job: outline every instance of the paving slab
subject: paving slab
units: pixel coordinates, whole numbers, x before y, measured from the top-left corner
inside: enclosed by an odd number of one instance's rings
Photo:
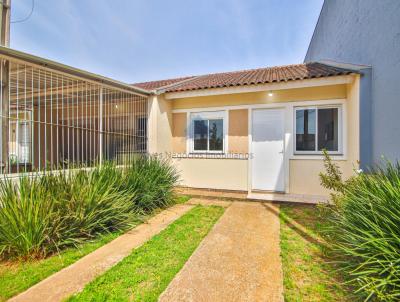
[[[212,205],[216,206],[220,206],[225,208],[230,206],[232,203],[232,201],[220,200],[216,199],[198,198],[192,198],[186,203],[192,205],[213,206]]]
[[[248,201],[271,202],[279,202],[315,204],[322,204],[330,202],[329,196],[298,194],[281,193],[273,192],[253,191],[249,193],[246,191],[218,190],[216,189],[206,189],[183,187],[179,187],[174,190],[179,194],[188,195],[195,197],[211,199],[209,198],[228,199],[241,201],[244,200]]]
[[[247,197],[248,192],[246,191],[221,190],[215,189],[202,189],[198,188],[182,187],[177,187],[175,191],[179,194],[190,195],[194,197],[205,198],[209,197],[216,198],[240,199],[244,200],[248,198]]]
[[[164,302],[179,301],[192,302],[211,301],[215,302],[224,301],[266,301],[270,302],[283,301],[283,285],[282,268],[280,256],[280,235],[279,206],[268,203],[252,202],[232,202],[220,219],[160,297],[159,301]]]
[[[20,294],[9,300],[15,302],[34,302],[38,301],[42,302],[51,301],[51,302],[60,301],[83,289],[85,285],[130,254],[133,249],[138,247],[163,230],[170,224],[192,208],[192,205],[180,204],[165,210],[128,232],[120,236],[111,242],[98,249],[82,258],[73,264],[52,275]]]

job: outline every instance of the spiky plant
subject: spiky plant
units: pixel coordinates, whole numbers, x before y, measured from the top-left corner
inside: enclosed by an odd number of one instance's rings
[[[0,185],[0,257],[43,257],[58,250],[95,237],[102,233],[118,230],[125,230],[138,222],[141,213],[147,213],[158,207],[166,207],[173,202],[173,188],[177,181],[178,176],[175,170],[168,161],[151,157],[140,156],[126,169],[117,167],[111,163],[106,163],[93,169],[76,169],[60,173],[47,172],[41,176],[30,178],[23,178],[19,181],[4,180]]]
[[[67,211],[70,215],[70,224],[83,236],[91,237],[99,233],[107,232],[118,229],[125,229],[136,222],[136,214],[130,202],[134,197],[133,193],[121,187],[122,180],[122,172],[111,164],[106,164],[89,172],[81,171],[72,174],[68,176],[70,185],[68,194]]]
[[[137,156],[132,162],[125,172],[124,183],[124,188],[134,194],[133,203],[138,209],[148,212],[156,208],[169,206],[174,200],[174,194],[173,189],[176,185],[179,179],[179,176],[175,168],[168,159],[151,156]]]
[[[395,301],[400,301],[400,163],[392,164],[388,162],[383,165],[370,170],[369,173],[362,173],[339,186],[342,190],[336,197],[339,201],[335,206],[331,207],[329,217],[331,226],[327,231],[328,236],[331,240],[333,248],[339,256],[340,262],[344,271],[348,275],[350,282],[366,300]]]
[[[47,173],[41,177],[23,178],[18,182],[7,180],[0,183],[0,255],[4,257],[43,257],[67,246],[74,245],[103,233],[115,230],[124,230],[137,222],[137,215],[130,202],[133,198],[132,192],[121,189],[120,185],[122,174],[114,165],[105,165],[89,171],[82,170],[56,174]]]
[[[41,186],[40,181],[34,177],[34,179],[22,178],[17,186],[12,180],[5,180],[0,183],[0,192],[1,198],[0,205],[0,255],[11,255],[39,257],[45,255],[48,251],[52,249],[53,242],[57,241],[57,234],[56,229],[59,222],[55,215],[53,198],[45,188]]]

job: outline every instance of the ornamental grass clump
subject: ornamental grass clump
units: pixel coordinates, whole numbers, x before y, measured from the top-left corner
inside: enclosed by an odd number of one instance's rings
[[[331,163],[331,172],[322,175],[322,183],[326,184],[331,179],[337,185],[330,188],[340,188],[334,196],[335,202],[334,206],[330,208],[328,217],[331,227],[327,230],[327,234],[334,250],[338,256],[343,269],[349,277],[349,282],[355,287],[357,292],[366,300],[395,301],[400,301],[400,163],[393,164],[388,162],[383,165],[370,170],[367,174],[362,172],[346,181],[340,180],[340,186],[337,177],[338,168]]]
[[[102,233],[118,230],[123,230],[129,227],[134,223],[137,222],[136,213],[129,201],[135,194],[125,189],[121,189],[120,184],[122,180],[122,171],[111,164],[107,164],[100,167],[98,167],[89,172],[81,170],[77,173],[70,175],[67,181],[69,185],[67,187],[66,198],[64,202],[69,219],[69,224],[80,234],[84,237],[90,238]]]
[[[0,252],[3,257],[25,257],[38,258],[43,257],[65,247],[78,244],[85,240],[93,238],[100,234],[116,230],[123,230],[132,225],[135,221],[136,214],[127,200],[132,199],[132,193],[120,189],[119,184],[122,173],[113,166],[107,165],[101,168],[96,168],[91,171],[80,170],[63,174],[48,174],[32,178],[22,178],[18,183],[7,180],[1,182],[0,189],[1,202],[0,215]]]
[[[52,250],[55,242],[59,241],[57,230],[61,228],[60,225],[59,216],[55,215],[55,203],[53,197],[40,183],[39,179],[34,179],[22,178],[17,186],[10,180],[0,182],[1,199],[0,206],[0,255],[5,256],[29,256],[38,257],[46,255],[49,250]]]
[[[18,181],[6,180],[0,181],[0,258],[41,258],[58,251],[66,247],[76,245],[108,232],[126,230],[139,222],[141,215],[160,207],[166,207],[174,202],[173,190],[178,178],[176,171],[168,161],[151,157],[139,156],[127,167],[117,167],[111,163],[105,163],[100,167],[89,169],[75,169],[61,173],[46,172],[43,176],[23,177]]]
[[[123,184],[125,189],[134,193],[134,197],[132,200],[132,204],[138,209],[145,212],[149,212],[157,208],[163,208],[169,206],[174,202],[175,198],[173,190],[179,180],[179,176],[174,166],[173,167],[168,159],[151,156],[137,156],[131,163],[126,170]]]

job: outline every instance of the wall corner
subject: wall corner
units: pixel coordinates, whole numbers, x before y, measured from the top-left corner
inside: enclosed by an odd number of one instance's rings
[[[360,104],[359,103],[360,126],[359,124],[360,130],[359,142],[360,148],[360,169],[366,169],[373,164],[372,159],[373,148],[372,139],[372,84],[371,86],[372,78],[372,67],[361,69],[359,92]]]
[[[148,102],[149,113],[148,114],[149,118],[148,127],[148,151],[150,154],[161,153],[166,153],[171,152],[172,148],[172,118],[171,105],[169,101],[165,99],[163,95],[153,95],[149,97]]]

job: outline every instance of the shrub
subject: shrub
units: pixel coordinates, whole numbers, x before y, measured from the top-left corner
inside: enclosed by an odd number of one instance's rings
[[[0,229],[0,253],[3,255],[24,255],[43,256],[48,250],[44,248],[47,244],[58,240],[54,237],[58,236],[56,230],[58,224],[54,216],[54,201],[51,194],[43,187],[37,179],[32,179],[22,178],[18,187],[9,180],[0,183],[1,192]]]
[[[132,194],[128,192],[119,190],[118,185],[121,173],[115,167],[107,166],[89,172],[82,170],[65,174],[47,174],[41,177],[27,178],[22,178],[18,184],[8,180],[1,183],[0,238],[0,253],[7,256],[32,257],[42,257],[64,247],[79,243],[85,239],[92,238],[101,233],[117,230],[123,230],[130,226],[135,220],[131,205],[126,201],[132,198]]]
[[[174,200],[173,188],[177,183],[179,176],[175,168],[170,163],[168,159],[162,158],[158,158],[154,156],[138,156],[132,161],[131,165],[127,168],[124,183],[124,188],[134,193],[134,197],[131,202],[139,209],[148,212],[156,208],[161,208],[169,206]]]
[[[140,212],[148,212],[158,207],[164,207],[170,205],[173,201],[173,188],[178,178],[177,174],[168,161],[150,157],[138,157],[128,168],[124,169],[117,168],[113,163],[107,163],[90,170],[78,169],[56,174],[47,173],[41,177],[21,178],[19,182],[13,182],[7,179],[0,183],[0,257],[43,257],[67,246],[74,245],[95,237],[102,233],[118,230],[125,230],[138,222]]]
[[[351,283],[366,300],[373,299],[384,301],[400,301],[400,167],[399,163],[394,164],[388,163],[370,170],[369,173],[361,173],[347,181],[340,184],[336,188],[340,188],[335,196],[336,202],[330,209],[328,217],[331,221],[331,228],[327,229],[327,234],[331,241],[334,250],[340,257],[340,261],[348,275]],[[322,184],[326,184],[326,180],[332,179],[332,170],[328,169],[328,173],[324,174]]]
[[[105,164],[101,168],[97,167],[88,173],[82,170],[69,176],[67,189],[71,190],[67,194],[64,204],[66,205],[66,213],[69,213],[69,223],[77,232],[85,237],[92,237],[99,233],[125,229],[135,222],[135,213],[129,201],[135,195],[127,190],[121,189],[120,184],[122,180],[122,172],[111,164]]]

